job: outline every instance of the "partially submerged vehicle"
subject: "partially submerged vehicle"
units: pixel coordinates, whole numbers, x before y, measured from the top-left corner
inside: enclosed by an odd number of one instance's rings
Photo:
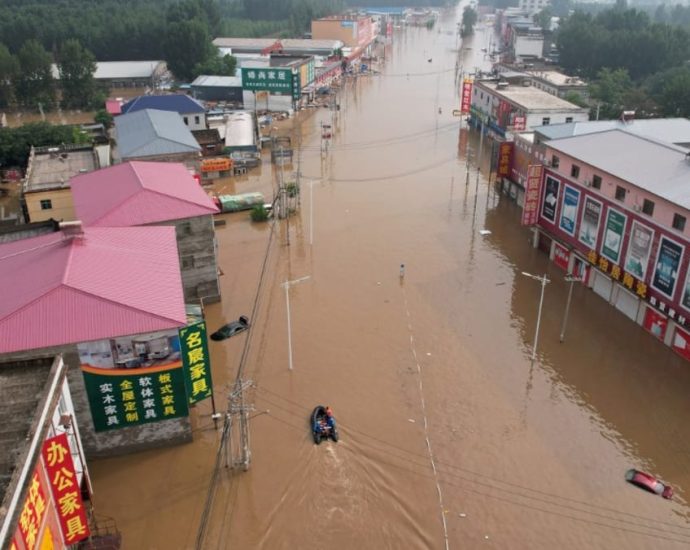
[[[315,444],[320,444],[323,439],[327,439],[329,438],[336,442],[338,441],[338,433],[334,418],[330,409],[330,407],[325,407],[322,405],[318,405],[313,409],[311,416],[311,426],[313,438]]]
[[[238,319],[220,327],[218,330],[211,334],[210,338],[215,341],[220,341],[245,331],[250,327],[249,318],[243,314]]]
[[[663,483],[650,474],[634,469],[629,469],[625,475],[625,479],[630,483],[649,492],[659,495],[666,499],[671,499],[673,495],[673,488],[670,486]]]

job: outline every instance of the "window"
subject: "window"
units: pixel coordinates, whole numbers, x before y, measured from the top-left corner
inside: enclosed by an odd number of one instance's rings
[[[542,120],[542,125],[549,125],[550,123],[550,117],[544,117]]]
[[[184,269],[190,269],[195,267],[195,265],[194,256],[190,255],[186,256],[182,256],[181,259],[181,268]]]
[[[626,191],[625,187],[620,186],[616,186],[615,196],[616,200],[623,202],[625,201]]]
[[[593,175],[592,182],[592,187],[596,189],[601,189],[602,179],[601,177],[597,175]]]
[[[183,117],[183,120],[185,125],[189,125],[188,117],[184,116],[186,117]]]
[[[200,124],[200,118],[197,114],[194,118],[194,121],[196,125]]]
[[[48,199],[46,200],[41,200],[40,203],[41,210],[48,210],[52,209],[52,200]]]
[[[642,208],[642,212],[647,215],[652,216],[654,211],[654,206],[655,206],[654,202],[646,199],[644,199]]]
[[[572,123],[573,121],[573,117],[566,117],[565,119],[565,123]]]
[[[685,226],[686,222],[686,218],[685,217],[680,215],[681,214],[674,214],[673,222],[672,227],[677,230],[682,231],[684,231]]]
[[[560,160],[558,159],[560,158],[555,155],[552,155],[551,164],[552,167],[554,168],[558,168]]]
[[[580,168],[578,165],[572,164],[571,167],[571,171],[570,173],[571,177],[576,178],[576,179],[579,178],[580,172]]]

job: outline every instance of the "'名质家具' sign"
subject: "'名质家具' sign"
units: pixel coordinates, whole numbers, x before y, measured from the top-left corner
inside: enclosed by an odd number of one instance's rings
[[[187,390],[188,402],[192,404],[212,396],[212,381],[206,333],[206,326],[204,321],[179,329],[180,345],[182,354],[184,377]]]

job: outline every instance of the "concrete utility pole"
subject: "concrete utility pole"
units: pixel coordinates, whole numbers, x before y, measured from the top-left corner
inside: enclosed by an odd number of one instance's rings
[[[536,355],[539,333],[541,318],[545,286],[551,281],[547,278],[546,274],[542,276],[533,275],[526,272],[522,272],[522,275],[531,278],[540,282],[541,284],[541,289],[537,321],[535,332],[534,342],[531,359],[532,363],[534,362]]]
[[[229,403],[228,406],[227,421],[229,426],[225,452],[226,458],[226,466],[234,469],[241,466],[244,471],[248,471],[251,460],[250,442],[248,418],[249,412],[254,410],[253,405],[247,405],[244,396],[244,392],[253,385],[251,380],[246,380],[238,379],[228,399]],[[238,428],[238,439],[237,450],[233,445],[233,433],[235,424]]]
[[[562,323],[560,335],[559,340],[562,344],[564,342],[566,327],[568,319],[573,290],[574,284],[576,282],[584,282],[584,280],[576,276],[571,275],[567,275],[564,279],[566,282],[570,283],[568,295]]]

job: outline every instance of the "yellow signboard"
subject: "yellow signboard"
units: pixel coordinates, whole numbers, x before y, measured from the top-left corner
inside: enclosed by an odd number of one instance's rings
[[[202,160],[201,167],[201,172],[214,172],[227,171],[232,168],[232,160],[228,158],[211,158]]]

